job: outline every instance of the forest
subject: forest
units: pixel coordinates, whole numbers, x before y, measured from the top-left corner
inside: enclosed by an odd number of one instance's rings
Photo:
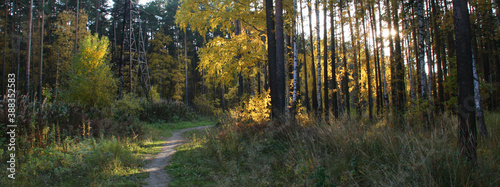
[[[496,0],[160,0],[5,0],[0,6],[1,89],[0,94],[0,186],[270,186],[500,186],[500,1]],[[182,140],[161,167],[154,165],[174,139]],[[153,172],[160,172],[169,177],[154,179]]]

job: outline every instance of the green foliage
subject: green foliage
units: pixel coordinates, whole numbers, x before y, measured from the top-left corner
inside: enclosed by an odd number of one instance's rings
[[[135,97],[131,94],[125,94],[122,99],[118,100],[119,101],[114,102],[113,106],[114,114],[114,119],[120,121],[125,121],[129,119],[129,118],[138,119],[140,114],[144,111],[144,110],[141,105],[141,101],[139,98]]]
[[[140,119],[144,121],[155,122],[161,121],[170,122],[187,121],[191,120],[196,119],[196,115],[191,108],[188,107],[183,103],[176,101],[161,100],[157,102],[143,102],[142,107],[144,110],[140,116]]]
[[[79,103],[89,107],[97,107],[102,108],[110,106],[116,97],[115,93],[117,81],[113,76],[113,74],[106,60],[106,56],[108,53],[109,40],[105,37],[100,38],[96,35],[86,37],[81,43],[81,47],[79,52],[75,59],[73,64],[71,64],[68,74],[69,79],[67,83],[67,87],[63,94],[63,99],[68,102]]]
[[[215,107],[215,105],[218,103],[215,103],[209,100],[206,96],[207,95],[199,95],[194,98],[193,103],[194,104],[193,107],[198,114],[209,116],[218,116],[221,112],[220,110]]]

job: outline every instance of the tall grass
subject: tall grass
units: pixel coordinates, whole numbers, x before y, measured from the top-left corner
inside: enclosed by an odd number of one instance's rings
[[[198,185],[206,182],[217,185],[230,186],[279,186],[283,185],[312,186],[328,186],[333,185],[350,186],[500,186],[499,136],[500,113],[486,113],[486,120],[490,134],[489,138],[481,138],[478,149],[479,163],[474,166],[462,159],[457,152],[457,117],[446,114],[437,117],[435,126],[430,129],[418,128],[418,124],[403,131],[390,129],[384,120],[373,122],[360,122],[348,119],[330,120],[308,118],[304,117],[295,122],[286,121],[278,122],[249,123],[243,124],[231,119],[226,120],[224,127],[191,137],[194,141],[181,147],[173,159],[173,164],[168,168],[176,184]]]

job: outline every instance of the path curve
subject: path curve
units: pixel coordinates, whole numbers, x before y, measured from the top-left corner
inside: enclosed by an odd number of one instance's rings
[[[162,145],[161,152],[153,158],[151,162],[145,166],[145,171],[150,173],[149,178],[145,180],[148,184],[143,186],[147,187],[151,187],[168,186],[168,184],[171,180],[169,176],[166,172],[164,168],[168,165],[171,158],[176,151],[175,149],[176,147],[185,143],[185,138],[181,137],[184,132],[195,130],[201,130],[211,126],[201,126],[199,127],[189,128],[180,130],[173,133],[171,137],[167,138],[167,142]]]

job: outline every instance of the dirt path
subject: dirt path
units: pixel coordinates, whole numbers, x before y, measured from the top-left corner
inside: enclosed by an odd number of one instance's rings
[[[185,143],[185,139],[182,136],[183,133],[187,131],[198,130],[204,129],[211,126],[200,126],[202,127],[197,127],[179,130],[179,131],[173,133],[173,135],[167,139],[167,142],[162,145],[162,149],[160,153],[154,157],[150,163],[145,167],[145,171],[150,173],[149,178],[145,180],[148,184],[143,186],[150,187],[163,186],[168,186],[168,184],[171,180],[169,176],[164,169],[168,164],[170,160],[175,152],[176,152],[175,147],[176,147]]]

